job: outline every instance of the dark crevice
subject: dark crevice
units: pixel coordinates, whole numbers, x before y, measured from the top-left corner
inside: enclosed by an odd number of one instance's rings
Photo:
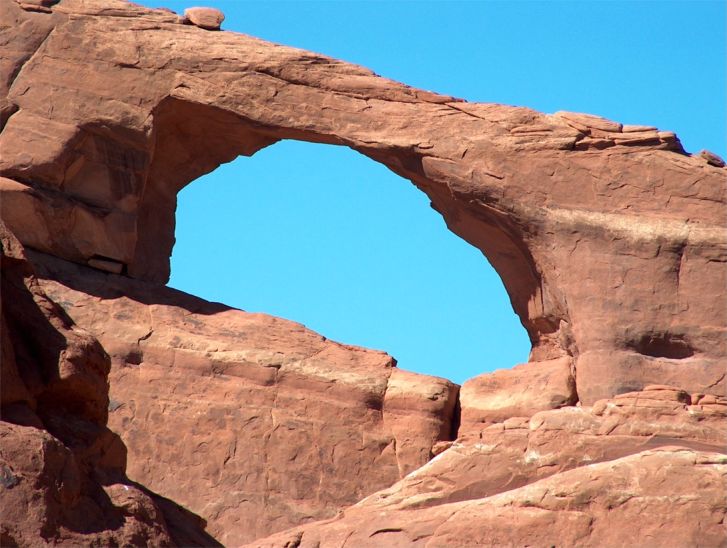
[[[665,332],[644,333],[640,338],[627,342],[627,347],[643,355],[656,358],[679,359],[684,359],[693,356],[695,352],[687,340],[684,335]]]
[[[460,398],[461,390],[459,387],[457,390],[455,402],[452,414],[451,424],[450,429],[450,433],[448,441],[456,441],[458,437],[459,430],[461,425],[461,402]]]
[[[19,111],[19,107],[15,104],[10,104],[5,107],[4,111],[0,109],[0,132],[1,134],[10,119],[13,115]]]

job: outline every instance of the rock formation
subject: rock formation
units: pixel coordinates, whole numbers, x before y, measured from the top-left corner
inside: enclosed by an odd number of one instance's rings
[[[0,423],[0,546],[37,546],[49,544],[150,545],[213,545],[216,541],[203,531],[204,520],[129,479],[125,474],[127,450],[119,436],[107,427],[109,355],[93,336],[77,326],[64,310],[43,291],[21,245],[0,221],[2,281],[2,419]]]
[[[128,450],[128,475],[206,518],[210,533],[226,545],[233,546],[312,519],[334,516],[337,510],[391,484],[428,461],[435,443],[454,439],[452,425],[458,387],[447,380],[397,370],[391,357],[383,353],[334,343],[296,323],[213,304],[165,287],[97,271],[57,259],[31,254],[43,278],[40,285],[80,325],[95,335],[112,358],[108,428],[120,434]]]
[[[0,464],[3,545],[57,543],[304,546],[333,545],[581,544],[718,545],[725,542],[725,484],[727,252],[725,163],[713,153],[686,154],[674,133],[568,112],[546,115],[524,108],[472,103],[391,82],[359,66],[217,29],[224,16],[213,9],[188,10],[184,17],[115,0],[0,1],[0,206],[3,228],[2,442]],[[528,364],[471,379],[460,388],[447,380],[401,371],[387,354],[335,343],[292,322],[206,302],[165,287],[174,237],[175,196],[187,183],[240,155],[251,155],[285,138],[349,146],[410,180],[427,195],[450,229],[481,250],[498,272],[533,345]],[[622,526],[638,518],[639,532]]]

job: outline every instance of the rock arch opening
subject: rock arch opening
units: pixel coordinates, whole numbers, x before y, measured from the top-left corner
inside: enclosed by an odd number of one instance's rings
[[[300,322],[326,336],[345,343],[383,349],[393,355],[404,369],[445,377],[460,383],[474,375],[527,361],[530,344],[497,273],[487,263],[480,252],[447,230],[439,214],[429,208],[427,197],[385,167],[347,148],[284,140],[255,154],[252,158],[240,158],[219,168],[184,188],[178,196],[176,242],[172,259],[171,286],[213,300],[217,300],[249,311],[269,313]]]
[[[502,279],[514,309],[527,333],[532,345],[530,361],[547,360],[571,354],[564,331],[568,330],[567,312],[563,301],[545,282],[527,243],[527,232],[517,224],[517,215],[502,209],[497,174],[484,173],[491,180],[484,184],[484,191],[473,195],[467,180],[483,177],[474,171],[463,172],[457,163],[433,154],[428,139],[412,144],[412,137],[404,139],[395,134],[379,142],[358,134],[373,131],[367,126],[360,130],[350,126],[344,132],[327,126],[341,121],[327,119],[330,108],[304,106],[315,110],[316,121],[309,124],[282,118],[274,124],[262,125],[221,106],[187,100],[190,86],[196,86],[197,81],[180,82],[172,95],[161,101],[153,112],[154,148],[143,193],[137,209],[137,241],[128,269],[129,276],[160,282],[168,281],[169,259],[174,242],[176,194],[190,182],[239,156],[249,156],[281,140],[294,140],[346,146],[382,164],[393,172],[410,181],[429,198],[432,208],[440,213],[451,231],[483,252]],[[491,149],[487,161],[493,163],[505,161],[497,149]]]

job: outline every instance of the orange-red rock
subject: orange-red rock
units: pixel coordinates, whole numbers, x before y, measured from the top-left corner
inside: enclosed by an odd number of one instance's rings
[[[185,17],[116,0],[0,1],[0,215],[20,241],[2,229],[2,407],[0,464],[1,544],[133,544],[306,546],[487,545],[724,545],[727,317],[726,169],[714,153],[686,154],[674,133],[578,113],[543,114],[524,108],[472,103],[405,86],[341,61],[228,32],[218,32],[221,12],[193,10]],[[225,162],[289,138],[349,146],[405,177],[426,193],[450,229],[480,249],[497,269],[534,346],[528,363],[512,370],[480,375],[459,388],[446,380],[400,371],[385,353],[336,344],[296,323],[212,304],[165,287],[174,237],[175,194],[189,182]],[[41,280],[22,252],[25,244]]]
[[[431,459],[434,443],[454,439],[453,418],[458,387],[447,380],[397,370],[388,354],[334,343],[294,322],[217,305],[174,290],[33,254],[43,278],[41,285],[75,322],[96,336],[112,357],[109,427],[120,435],[128,449],[128,473],[131,478],[188,508],[208,521],[208,532],[226,545],[236,545],[306,521],[333,516],[338,510],[383,487],[388,486]]]
[[[391,487],[370,496],[334,518],[251,543],[250,546],[281,547],[297,538],[300,546],[337,546],[347,538],[357,546],[475,546],[524,545],[611,546],[628,544],[668,546],[721,545],[727,538],[723,523],[727,509],[723,494],[727,479],[727,457],[724,453],[724,428],[727,415],[727,398],[719,399],[724,406],[714,414],[686,402],[682,392],[659,387],[599,402],[592,408],[569,407],[537,413],[530,420],[511,420],[466,434],[436,458]]]
[[[525,108],[470,103],[404,86],[357,66],[230,32],[211,33],[180,22],[176,14],[133,6],[122,1],[64,0],[46,14],[25,12],[14,1],[2,1],[6,98],[1,107],[7,120],[0,135],[3,216],[23,243],[59,257],[159,283],[168,278],[177,191],[194,179],[241,154],[248,155],[283,138],[293,138],[350,146],[407,178],[425,192],[453,231],[483,251],[502,277],[514,307],[533,341],[532,363],[567,357],[573,360],[578,398],[585,403],[661,381],[695,392],[724,393],[726,273],[725,263],[725,169],[684,153],[675,136],[644,127],[629,127],[595,116],[563,112],[548,116]]]
[[[521,365],[508,370],[499,370],[492,373],[479,375],[465,382],[461,389],[460,404],[462,409],[461,426],[462,431],[481,428],[489,423],[502,422],[512,417],[528,417],[539,411],[573,405],[578,401],[571,359],[565,357],[553,360]]]
[[[605,463],[591,464],[492,496],[431,505],[423,498],[421,504],[400,510],[364,500],[335,519],[306,526],[251,543],[249,547],[280,548],[294,546],[305,548],[339,546],[344,543],[362,547],[397,547],[548,546],[721,546],[725,540],[724,519],[726,513],[724,487],[727,476],[727,459],[720,453],[698,451],[676,447],[664,447],[642,452]]]
[[[96,545],[183,544],[205,545],[215,541],[205,533],[203,520],[129,480],[125,474],[126,449],[118,436],[106,427],[108,396],[109,357],[95,338],[77,326],[41,288],[19,243],[0,221],[2,321],[2,369],[0,411],[0,540],[1,546]]]
[[[224,14],[217,9],[204,7],[194,7],[185,9],[184,15],[187,20],[193,24],[203,29],[210,30],[219,30],[221,24],[224,20]]]

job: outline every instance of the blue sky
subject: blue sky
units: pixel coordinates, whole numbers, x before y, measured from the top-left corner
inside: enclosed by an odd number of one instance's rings
[[[427,198],[406,181],[347,148],[283,141],[248,158],[240,158],[191,184],[179,196],[177,240],[172,259],[172,287],[247,310],[265,312],[295,320],[334,340],[388,351],[407,369],[446,377],[460,383],[476,374],[526,361],[530,346],[500,281],[481,253],[447,231],[441,217],[429,207]],[[218,1],[212,4],[227,14],[222,28],[321,53],[368,67],[379,74],[422,88],[475,101],[527,106],[545,112],[568,110],[595,113],[626,123],[649,124],[677,132],[688,152],[706,148],[724,156],[727,152],[725,98],[725,2],[281,2]],[[192,3],[164,2],[180,14]]]

